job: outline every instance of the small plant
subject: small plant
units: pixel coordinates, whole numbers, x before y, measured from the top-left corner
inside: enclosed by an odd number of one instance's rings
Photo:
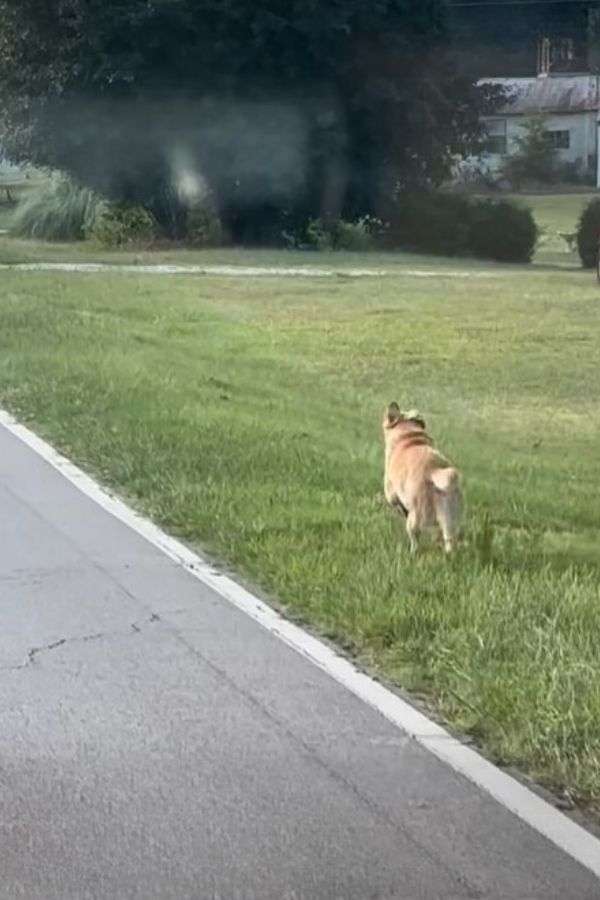
[[[591,268],[595,267],[597,258],[600,235],[600,198],[594,198],[587,205],[583,211],[578,224],[577,235],[577,243],[579,255],[583,266],[587,268]]]
[[[325,251],[333,249],[333,235],[332,230],[327,228],[321,219],[316,219],[310,221],[306,229],[306,242],[311,248],[320,251]]]
[[[365,252],[373,249],[377,240],[384,234],[386,226],[381,220],[367,215],[353,221],[340,219],[330,225],[325,224],[321,219],[312,220],[306,228],[306,243],[314,249],[322,251],[329,250],[340,250],[354,252]]]
[[[64,173],[56,172],[28,192],[26,196],[18,205],[12,217],[10,231],[16,237],[46,241],[67,242],[84,240],[87,232],[93,226],[103,204],[102,199],[94,192],[88,188],[80,186]]]
[[[206,247],[212,247],[217,246],[223,243],[223,230],[221,222],[218,216],[212,206],[206,204],[201,206],[195,207],[189,210],[187,217],[186,239],[191,244],[195,246]]]
[[[86,232],[86,237],[106,247],[118,247],[131,243],[142,243],[151,241],[156,237],[157,231],[156,222],[150,213],[142,207],[115,203],[103,202]]]
[[[353,222],[339,220],[336,224],[333,231],[333,242],[335,250],[341,250],[359,252],[365,252],[373,249],[374,241],[374,236],[369,227],[369,219],[363,218]]]

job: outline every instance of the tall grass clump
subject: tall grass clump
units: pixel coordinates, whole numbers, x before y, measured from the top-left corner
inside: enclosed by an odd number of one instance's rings
[[[15,237],[53,242],[67,242],[84,240],[87,233],[91,229],[101,207],[102,199],[94,192],[88,188],[80,186],[64,173],[56,172],[31,190],[19,204],[11,220],[10,231]]]

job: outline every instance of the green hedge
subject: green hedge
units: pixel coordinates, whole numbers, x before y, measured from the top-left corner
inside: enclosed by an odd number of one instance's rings
[[[460,194],[424,192],[417,194],[400,196],[397,201],[388,233],[388,245],[419,252],[445,256],[471,256],[505,262],[520,263],[529,262],[534,254],[539,232],[530,209],[506,200],[483,200]]]

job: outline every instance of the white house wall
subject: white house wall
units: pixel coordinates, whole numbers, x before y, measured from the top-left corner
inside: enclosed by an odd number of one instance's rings
[[[0,150],[0,176],[13,176],[19,172],[19,167],[14,165],[7,160],[3,157],[1,147]]]
[[[545,124],[546,129],[550,131],[563,131],[568,130],[570,134],[570,144],[569,149],[560,149],[556,151],[558,158],[565,162],[576,163],[583,171],[594,166],[594,158],[597,153],[597,141],[598,137],[597,114],[592,112],[571,113],[573,114],[548,115]],[[524,116],[500,117],[506,119],[507,155],[515,154],[518,146],[516,139],[524,135],[524,126],[527,120]],[[494,173],[503,169],[504,157],[500,155],[486,154],[481,162]]]

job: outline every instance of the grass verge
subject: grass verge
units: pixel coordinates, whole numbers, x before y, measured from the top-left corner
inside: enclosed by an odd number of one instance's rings
[[[600,304],[596,282],[577,273],[506,270],[502,278],[450,279],[421,279],[399,272],[382,279],[234,278],[4,273],[0,310],[0,402],[31,423],[71,458],[123,493],[167,529],[230,564],[274,596],[285,610],[342,643],[381,675],[420,695],[452,725],[472,735],[490,755],[591,806],[600,800],[600,643],[597,624],[600,605],[600,459],[598,452],[600,370],[597,361]],[[422,408],[439,443],[466,475],[469,515],[465,544],[456,559],[447,562],[434,547],[410,562],[400,522],[386,510],[381,497],[382,453],[379,430],[381,407],[392,398]]]

